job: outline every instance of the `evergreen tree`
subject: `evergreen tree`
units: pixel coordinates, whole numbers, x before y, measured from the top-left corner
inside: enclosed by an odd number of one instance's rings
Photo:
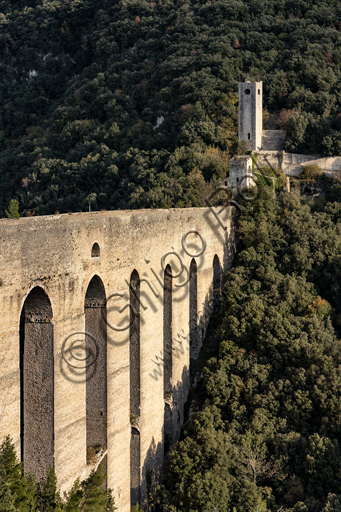
[[[66,496],[66,503],[63,509],[68,512],[74,512],[80,510],[87,512],[112,512],[117,509],[114,505],[114,500],[110,489],[106,491],[103,489],[103,485],[106,475],[100,467],[96,472],[92,471],[89,477],[85,480],[81,482],[77,480],[71,490]]]
[[[57,490],[57,479],[55,474],[52,468],[50,467],[47,475],[46,480],[41,480],[37,485],[37,500],[38,510],[41,512],[53,512],[51,511],[59,512],[63,510],[63,506],[61,498],[59,493]]]
[[[81,482],[77,480],[70,491],[64,495],[64,499],[62,499],[57,489],[57,480],[53,469],[49,468],[47,477],[36,484],[34,476],[30,474],[24,474],[22,463],[18,462],[13,443],[8,435],[0,447],[0,512],[59,512],[63,511],[70,512],[112,512],[116,509],[111,490],[104,490],[103,485],[105,478],[105,473],[100,469],[90,474],[89,478]]]
[[[15,506],[15,499],[12,495],[9,489],[7,489],[1,486],[0,495],[0,512],[16,512],[17,510]]]
[[[6,210],[6,215],[7,217],[12,219],[16,218],[20,218],[19,209],[19,204],[17,200],[12,199],[9,204],[8,210]]]
[[[8,504],[9,512],[14,505],[14,510],[22,512],[32,512],[36,510],[36,489],[33,475],[23,473],[23,466],[17,459],[14,446],[8,435],[0,447],[0,505],[5,511]]]

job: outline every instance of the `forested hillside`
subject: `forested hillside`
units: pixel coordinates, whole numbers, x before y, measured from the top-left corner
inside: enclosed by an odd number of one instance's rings
[[[275,512],[337,512],[341,510],[341,372],[340,368],[341,294],[341,183],[331,185],[327,194],[312,202],[296,193],[282,193],[275,202],[270,191],[251,205],[245,205],[246,209],[239,222],[241,241],[233,268],[227,275],[220,312],[207,336],[201,356],[203,365],[202,378],[192,397],[192,418],[184,426],[183,439],[172,447],[166,462],[166,478],[155,499],[165,512],[259,512],[267,510]]]
[[[277,126],[288,130],[287,149],[293,151],[341,154],[341,3],[335,0],[325,2],[309,0],[159,0],[155,1],[62,0],[0,0],[0,216],[4,215],[10,199],[18,199],[21,213],[38,215],[87,209],[90,201],[92,209],[199,206],[204,195],[227,170],[229,156],[237,151],[237,82],[242,79],[263,80],[265,103],[268,113],[278,115]]]

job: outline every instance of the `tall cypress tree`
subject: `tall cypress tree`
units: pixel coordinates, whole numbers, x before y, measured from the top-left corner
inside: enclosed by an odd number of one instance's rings
[[[36,510],[36,489],[33,475],[23,473],[23,465],[17,459],[14,446],[8,435],[0,447],[0,510],[9,511],[13,510],[23,512],[32,512]]]
[[[116,509],[111,490],[103,490],[103,483],[106,475],[101,469],[92,472],[88,478],[81,482],[77,479],[69,493],[65,493],[63,500],[58,492],[56,475],[50,466],[46,479],[36,484],[34,475],[24,473],[22,463],[17,460],[14,445],[8,435],[0,447],[0,512],[81,512],[112,512]]]

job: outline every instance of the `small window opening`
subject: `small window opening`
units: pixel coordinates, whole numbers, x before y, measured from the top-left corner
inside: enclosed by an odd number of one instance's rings
[[[258,95],[260,95],[260,89],[258,89]]]
[[[250,89],[246,89],[245,92],[246,95],[250,95]]]
[[[250,133],[248,133],[248,140],[250,140]]]
[[[99,257],[100,257],[100,248],[98,244],[99,243],[94,243],[92,247],[91,256],[92,258]]]

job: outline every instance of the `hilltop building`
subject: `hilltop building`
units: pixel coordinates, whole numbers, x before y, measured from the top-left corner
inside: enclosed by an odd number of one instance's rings
[[[238,131],[239,141],[245,140],[250,150],[260,150],[262,143],[262,82],[252,82],[246,81],[246,82],[238,84],[239,94],[239,110]]]
[[[283,151],[285,148],[285,138],[286,134],[285,130],[263,130],[263,109],[262,104],[263,100],[262,81],[256,82],[247,81],[238,84],[239,94],[239,115],[238,132],[239,142],[245,141],[249,149],[253,151]]]
[[[257,157],[257,167],[271,167],[290,176],[296,176],[304,171],[304,166],[308,164],[315,164],[319,166],[323,173],[331,177],[339,177],[341,173],[341,156],[323,157],[319,155],[304,155],[285,152],[285,146],[286,130],[264,130],[262,121],[263,113],[262,103],[263,99],[263,92],[262,81],[256,82],[246,81],[238,84],[239,96],[239,111],[238,134],[239,142],[244,141],[249,150]],[[224,179],[224,185],[237,190],[239,182],[242,188],[254,185],[252,178],[252,164],[250,175],[249,167],[245,162],[248,157],[235,156],[230,162],[229,178]]]
[[[236,192],[243,189],[254,185],[254,182],[252,178],[252,157],[249,155],[237,155],[230,160],[229,171],[229,177],[224,180],[224,184]]]
[[[283,153],[285,146],[285,138],[286,132],[283,130],[263,130],[263,109],[262,105],[263,99],[263,86],[262,81],[256,82],[245,81],[238,84],[239,96],[239,109],[238,132],[239,143],[244,141],[249,149],[259,154],[268,153]],[[224,180],[224,184],[235,191],[249,187],[254,185],[252,170],[252,158],[248,155],[236,156],[230,160],[229,173],[229,177]],[[269,165],[268,162],[262,164]],[[268,157],[264,156],[265,160]]]

